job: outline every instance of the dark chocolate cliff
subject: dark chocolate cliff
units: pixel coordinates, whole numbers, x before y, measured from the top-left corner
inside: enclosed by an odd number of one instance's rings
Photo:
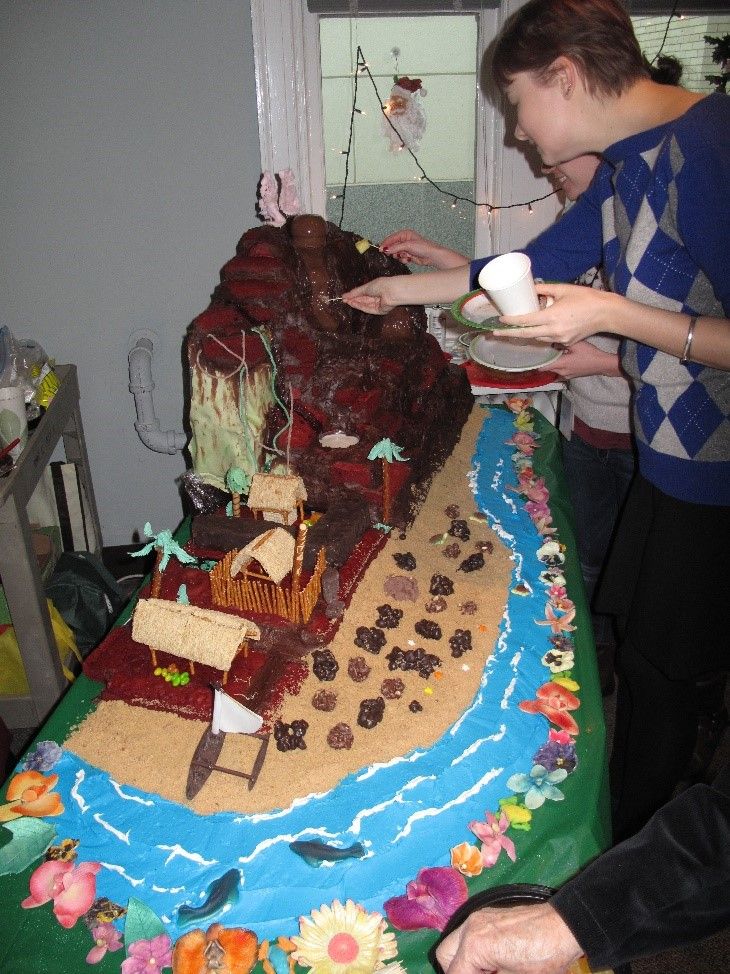
[[[471,407],[470,387],[462,369],[448,363],[435,339],[426,332],[426,315],[421,307],[400,307],[384,317],[367,315],[332,299],[376,276],[407,273],[405,266],[371,246],[360,253],[357,237],[314,215],[293,217],[281,228],[263,226],[247,231],[238,243],[236,255],[224,265],[209,307],[190,325],[187,346],[191,372],[191,454],[196,474],[220,487],[232,465],[249,472],[289,469],[304,478],[310,509],[327,512],[333,497],[351,493],[366,502],[372,522],[383,520],[383,463],[366,459],[373,445],[386,437],[399,447],[404,461],[389,464],[392,524],[406,524],[427,489],[431,476],[450,453]]]

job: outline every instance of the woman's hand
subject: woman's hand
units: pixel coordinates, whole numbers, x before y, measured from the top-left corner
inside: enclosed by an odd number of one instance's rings
[[[583,953],[570,930],[556,911],[548,904],[538,904],[533,906],[519,906],[504,908],[487,908],[473,912],[463,924],[441,942],[436,951],[437,961],[446,974],[563,974]]]
[[[401,229],[387,236],[380,244],[381,251],[405,263],[427,266],[445,270],[469,263],[468,258],[457,252],[444,247],[425,237],[411,229]]]
[[[342,299],[344,303],[358,310],[371,314],[384,315],[403,302],[398,300],[396,292],[396,283],[400,278],[396,276],[392,277],[387,276],[374,279],[343,294]]]
[[[452,269],[415,274],[410,274],[380,277],[350,290],[342,295],[343,302],[352,307],[370,314],[386,314],[395,307],[401,305],[428,305],[452,302],[468,289],[469,279],[469,265],[465,264]]]
[[[615,330],[611,327],[611,309],[623,298],[610,292],[578,285],[535,282],[538,295],[548,298],[547,306],[527,315],[500,316],[500,322],[513,326],[518,325],[525,328],[525,336],[533,340],[570,346],[596,333]],[[515,337],[514,331],[497,329],[493,334]]]
[[[550,365],[550,370],[566,379],[571,379],[584,376],[601,375],[616,377],[622,375],[620,368],[618,352],[608,352],[598,348],[588,340],[577,342],[565,350],[564,354],[556,361]]]

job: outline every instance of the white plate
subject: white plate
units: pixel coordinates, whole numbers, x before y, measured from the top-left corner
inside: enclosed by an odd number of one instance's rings
[[[478,289],[462,296],[453,303],[450,310],[453,317],[461,324],[473,330],[488,331],[521,327],[502,324],[499,320],[499,313],[483,290]]]
[[[498,337],[480,333],[469,342],[468,349],[470,358],[480,365],[503,372],[522,372],[545,367],[554,362],[562,355],[562,351],[544,343]]]

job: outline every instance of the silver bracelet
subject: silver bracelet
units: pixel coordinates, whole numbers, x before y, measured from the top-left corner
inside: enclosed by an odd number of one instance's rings
[[[694,335],[694,331],[698,316],[692,316],[690,319],[688,330],[684,346],[680,360],[683,363],[690,361],[692,343]]]

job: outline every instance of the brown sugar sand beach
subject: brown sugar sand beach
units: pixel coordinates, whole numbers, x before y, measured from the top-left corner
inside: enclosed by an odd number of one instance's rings
[[[118,784],[129,784],[193,808],[199,814],[227,811],[255,812],[288,807],[297,796],[328,791],[345,775],[376,762],[386,762],[415,748],[428,747],[462,714],[478,688],[486,658],[492,653],[506,600],[511,571],[510,555],[476,510],[468,479],[474,448],[486,411],[475,407],[450,458],[435,476],[425,502],[403,539],[395,529],[359,584],[332,643],[306,658],[310,671],[296,696],[285,695],[280,715],[282,722],[306,721],[305,747],[280,752],[272,735],[258,782],[250,792],[241,777],[214,772],[192,802],[185,800],[185,787],[190,760],[207,724],[115,701],[101,702],[64,743],[66,748],[109,773]],[[218,764],[249,772],[259,748],[257,739],[228,733]],[[399,659],[412,669],[388,668]]]

